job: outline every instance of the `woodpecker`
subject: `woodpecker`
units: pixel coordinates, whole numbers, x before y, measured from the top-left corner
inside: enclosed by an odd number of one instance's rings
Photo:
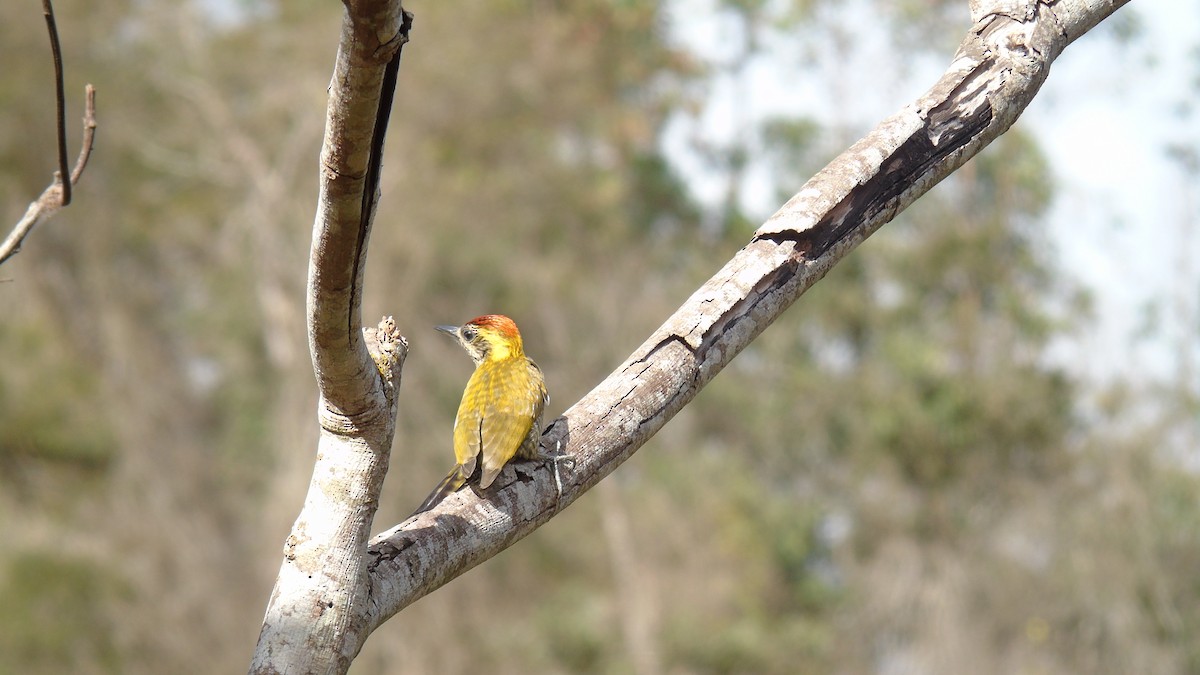
[[[515,323],[507,316],[492,314],[478,317],[460,326],[436,326],[437,330],[454,337],[472,359],[476,367],[467,384],[456,417],[453,436],[453,445],[457,463],[415,512],[430,510],[465,483],[475,470],[477,463],[481,464],[480,488],[487,488],[507,462],[514,458],[559,460],[558,456],[540,453],[540,443],[544,411],[549,399],[541,369],[524,354],[522,338]]]

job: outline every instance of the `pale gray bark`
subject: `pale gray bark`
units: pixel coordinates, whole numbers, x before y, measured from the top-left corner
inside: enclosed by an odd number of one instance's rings
[[[363,611],[368,597],[365,551],[389,459],[395,428],[400,372],[408,347],[389,318],[376,329],[362,331],[361,302],[364,267],[377,187],[375,180],[382,140],[376,127],[387,67],[407,39],[407,25],[399,2],[371,1],[348,2],[330,92],[320,170],[320,193],[313,234],[307,298],[309,343],[320,397],[318,412],[320,435],[313,475],[305,502],[284,547],[280,571],[271,596],[250,673],[345,673],[369,632]]]

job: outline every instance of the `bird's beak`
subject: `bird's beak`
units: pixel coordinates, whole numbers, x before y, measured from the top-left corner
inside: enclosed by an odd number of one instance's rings
[[[435,327],[436,330],[447,334],[453,337],[457,337],[459,328],[458,326],[448,325],[440,325]]]

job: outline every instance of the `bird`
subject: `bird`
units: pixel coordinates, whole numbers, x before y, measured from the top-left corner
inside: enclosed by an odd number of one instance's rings
[[[539,447],[544,413],[549,397],[541,369],[525,355],[523,341],[516,324],[511,318],[498,314],[488,314],[473,319],[460,326],[436,326],[437,330],[453,337],[472,359],[476,367],[467,384],[455,419],[453,441],[456,464],[424,501],[413,515],[432,509],[446,497],[462,487],[480,464],[479,488],[489,487],[503,467],[515,457],[559,461],[559,455],[543,454]]]

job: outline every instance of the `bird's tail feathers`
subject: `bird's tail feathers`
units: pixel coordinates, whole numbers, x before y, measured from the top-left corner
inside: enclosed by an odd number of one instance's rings
[[[459,489],[467,480],[469,476],[463,465],[456,465],[439,483],[414,513],[415,515],[432,509],[448,496]]]

